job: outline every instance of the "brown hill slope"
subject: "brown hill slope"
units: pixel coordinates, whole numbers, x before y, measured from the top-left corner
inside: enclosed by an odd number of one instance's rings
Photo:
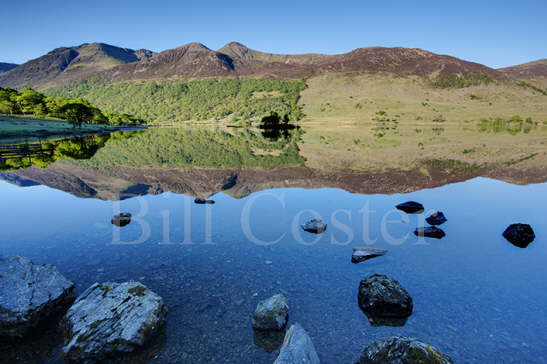
[[[129,50],[101,44],[87,44],[77,47],[59,48],[38,59],[28,62],[7,73],[0,75],[0,86],[22,87],[27,86],[42,88],[62,85],[75,80],[82,80],[92,76],[108,83],[128,80],[221,78],[230,77],[257,77],[286,79],[308,77],[332,72],[349,73],[387,73],[400,76],[416,75],[421,77],[444,76],[472,76],[485,75],[496,79],[505,78],[504,74],[488,67],[445,55],[439,55],[419,49],[374,47],[357,49],[348,53],[335,55],[313,54],[290,55],[265,53],[251,49],[239,43],[231,42],[216,52],[199,43],[192,43],[152,55],[151,52]]]
[[[130,49],[115,47],[107,44],[99,43],[91,43],[73,47],[58,48],[40,57],[27,62],[11,70],[0,75],[0,85],[15,87],[35,87],[60,84],[69,81],[83,79],[90,75],[100,72],[118,65],[137,61],[151,57],[153,52],[146,50],[135,51]]]
[[[517,79],[529,80],[541,78],[547,78],[547,59],[542,59],[536,61],[514,66],[499,69],[497,70],[503,73],[509,77]]]

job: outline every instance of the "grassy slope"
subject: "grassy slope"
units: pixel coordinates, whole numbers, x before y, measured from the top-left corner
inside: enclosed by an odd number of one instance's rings
[[[474,165],[495,165],[521,169],[541,167],[547,157],[547,97],[519,87],[495,85],[446,90],[434,89],[415,79],[394,79],[383,76],[336,77],[325,76],[310,79],[301,99],[307,117],[302,123],[306,132],[300,145],[301,153],[306,159],[308,167],[324,169],[383,170],[391,168],[412,169],[429,159],[451,159]],[[515,114],[532,118],[535,123],[512,123],[500,126],[493,123],[480,123],[483,118],[508,118]],[[433,122],[442,113],[444,122]],[[382,109],[387,115],[380,116],[376,113]],[[478,96],[471,100],[470,94]],[[359,102],[363,107],[356,107]]]
[[[394,78],[389,76],[371,75],[352,76],[326,75],[308,80],[308,87],[303,93],[300,101],[304,106],[304,112],[309,120],[356,121],[371,121],[377,111],[385,111],[389,118],[395,118],[403,122],[420,120],[431,121],[440,115],[448,121],[480,120],[484,118],[509,118],[514,115],[519,115],[524,118],[531,117],[536,121],[547,121],[547,97],[531,90],[510,84],[496,85],[495,84],[469,87],[460,89],[438,89],[430,86],[420,79],[414,78]]]

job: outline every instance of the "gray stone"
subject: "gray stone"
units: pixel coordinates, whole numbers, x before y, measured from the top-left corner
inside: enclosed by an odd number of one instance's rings
[[[49,265],[38,265],[23,257],[0,257],[0,336],[15,337],[23,337],[42,321],[66,308],[74,299],[73,292],[74,284],[60,274],[56,267]]]
[[[358,302],[361,309],[367,316],[372,325],[379,325],[400,326],[404,324],[413,311],[413,300],[405,288],[396,280],[385,275],[379,274],[373,274],[360,282],[358,296]]]
[[[62,356],[66,359],[76,361],[99,361],[116,354],[131,352],[145,344],[148,340],[157,335],[165,320],[167,310],[161,297],[138,282],[131,282],[117,283],[107,282],[101,284],[95,283],[82,294],[68,311],[62,323],[62,327],[65,331],[66,335],[65,343],[62,349]]]
[[[443,212],[437,211],[426,218],[426,222],[431,225],[441,225],[447,221],[447,219],[444,214]]]
[[[355,247],[354,249],[353,247],[352,259],[352,263],[356,264],[373,258],[385,255],[388,251],[383,249],[369,248],[359,247]]]
[[[278,294],[258,303],[252,319],[252,325],[254,329],[261,330],[283,330],[287,325],[289,308],[287,304],[287,300],[282,294]]]
[[[434,226],[431,226],[427,227],[418,227],[414,232],[415,236],[428,237],[439,239],[442,239],[446,235],[444,231]]]
[[[502,235],[510,242],[514,245],[521,248],[526,248],[535,238],[535,234],[531,226],[527,224],[518,223],[512,224],[506,228]]]
[[[290,327],[285,336],[280,353],[274,364],[318,364],[320,362],[312,341],[307,332],[297,323]]]
[[[414,214],[418,213],[422,213],[424,210],[424,206],[421,204],[417,202],[413,201],[409,201],[397,205],[396,208],[407,213]]]
[[[313,219],[300,226],[307,232],[318,234],[322,233],[326,230],[327,226],[328,225],[321,220],[319,219]]]
[[[450,364],[454,362],[447,356],[434,347],[419,340],[405,337],[398,337],[392,337],[375,341],[365,348],[355,363],[358,364]]]
[[[129,224],[131,221],[132,216],[131,213],[122,213],[115,215],[111,220],[111,224],[112,224],[119,227],[123,227]]]

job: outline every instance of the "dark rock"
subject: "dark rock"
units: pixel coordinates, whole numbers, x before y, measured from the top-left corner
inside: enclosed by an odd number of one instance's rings
[[[0,336],[13,337],[22,337],[28,334],[35,327],[46,319],[64,310],[74,299],[73,293],[74,285],[59,273],[56,267],[49,265],[38,265],[23,257],[0,257]]]
[[[407,213],[413,214],[416,213],[422,213],[424,210],[424,206],[421,204],[417,202],[411,201],[407,201],[409,202],[402,203],[396,206],[396,208]]]
[[[428,217],[426,218],[426,222],[431,225],[441,225],[447,221],[447,220],[443,212],[442,212],[439,211],[432,214]]]
[[[373,258],[385,255],[388,251],[383,249],[368,248],[360,247],[357,247],[353,248],[352,258],[351,262],[356,264]]]
[[[322,220],[318,219],[313,219],[309,221],[302,225],[301,224],[302,229],[308,232],[318,234],[322,233],[326,230],[327,226]]]
[[[162,298],[138,282],[132,282],[116,283],[109,282],[101,284],[95,283],[82,294],[68,311],[61,325],[66,334],[65,344],[61,351],[64,359],[81,362],[90,361],[100,361],[112,355],[123,353],[129,353],[140,347],[157,335],[165,321],[167,310],[163,302]]]
[[[195,204],[215,204],[215,201],[211,200],[209,200],[201,198],[196,198],[194,201]]]
[[[512,224],[503,232],[503,236],[510,242],[514,245],[521,248],[526,248],[535,238],[535,234],[531,226],[527,224],[515,223],[517,224]]]
[[[320,362],[311,339],[305,330],[297,323],[290,327],[286,334],[278,357],[273,364],[319,364]]]
[[[123,227],[127,225],[131,222],[131,217],[132,217],[131,213],[121,213],[116,215],[111,219],[111,223],[116,226],[121,227]]]
[[[360,356],[355,363],[358,364],[450,364],[454,362],[447,356],[434,347],[419,340],[400,336],[376,340],[364,349]]]
[[[281,330],[285,329],[288,319],[288,313],[289,309],[286,298],[282,294],[277,294],[263,301],[259,302],[252,319],[252,325],[254,329],[261,330]]]
[[[271,353],[279,349],[282,345],[285,335],[285,331],[271,331],[257,330],[253,330],[253,340],[255,345],[263,349],[266,353]]]
[[[415,236],[428,237],[439,239],[443,238],[446,235],[444,231],[434,226],[429,226],[431,227],[418,227],[414,232]]]
[[[385,275],[379,274],[373,274],[360,282],[358,296],[358,302],[361,309],[367,316],[372,325],[403,326],[407,318],[412,314],[413,308],[413,300],[405,288],[397,281]]]

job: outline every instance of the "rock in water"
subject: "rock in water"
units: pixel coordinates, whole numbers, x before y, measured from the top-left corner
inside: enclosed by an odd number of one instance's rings
[[[431,225],[441,225],[447,221],[447,220],[443,212],[437,211],[426,218],[426,222]]]
[[[369,248],[359,247],[355,247],[354,249],[353,247],[352,259],[352,263],[356,264],[373,258],[385,255],[387,252],[387,250],[381,249]]]
[[[413,311],[413,300],[405,288],[396,280],[385,275],[379,274],[373,274],[360,282],[358,296],[358,302],[361,309],[367,316],[372,325],[402,326]]]
[[[421,204],[417,202],[413,201],[407,201],[409,202],[402,203],[396,206],[396,208],[407,213],[412,213],[412,214],[416,213],[420,213],[424,211],[424,206]]]
[[[42,321],[66,308],[74,299],[73,293],[74,285],[59,273],[56,267],[49,265],[38,265],[23,257],[0,257],[0,336],[11,337],[23,337]]]
[[[515,223],[517,224],[512,224],[503,232],[503,236],[510,242],[514,245],[521,248],[526,248],[535,238],[535,234],[531,226],[527,224]]]
[[[326,230],[327,226],[322,220],[318,219],[313,219],[309,221],[302,225],[302,229],[308,232],[318,234],[322,233]]]
[[[392,337],[390,338],[382,339],[375,341],[365,348],[355,363],[358,364],[449,364],[453,363],[451,358],[442,353],[432,346],[416,339],[401,337]]]
[[[311,339],[305,330],[297,323],[290,327],[286,334],[278,357],[273,364],[318,364],[320,362]]]
[[[123,227],[127,225],[131,222],[131,217],[132,217],[131,213],[121,213],[116,215],[111,219],[111,223],[116,226],[121,227]]]
[[[62,322],[62,326],[66,333],[65,345],[62,350],[62,354],[65,359],[76,361],[99,361],[118,353],[128,353],[145,344],[148,340],[156,335],[165,321],[167,310],[163,302],[162,298],[138,282],[132,282],[116,283],[108,282],[101,284],[95,283],[80,296],[68,311]]]
[[[263,301],[259,302],[252,319],[252,325],[254,329],[261,330],[283,330],[286,326],[288,319],[288,314],[289,308],[287,304],[287,300],[282,294],[277,294]]]
[[[209,200],[201,198],[196,198],[194,201],[195,204],[215,204],[215,201],[213,200]]]
[[[439,239],[443,238],[446,235],[444,231],[434,226],[429,226],[431,227],[418,227],[414,232],[415,236],[428,237]]]

